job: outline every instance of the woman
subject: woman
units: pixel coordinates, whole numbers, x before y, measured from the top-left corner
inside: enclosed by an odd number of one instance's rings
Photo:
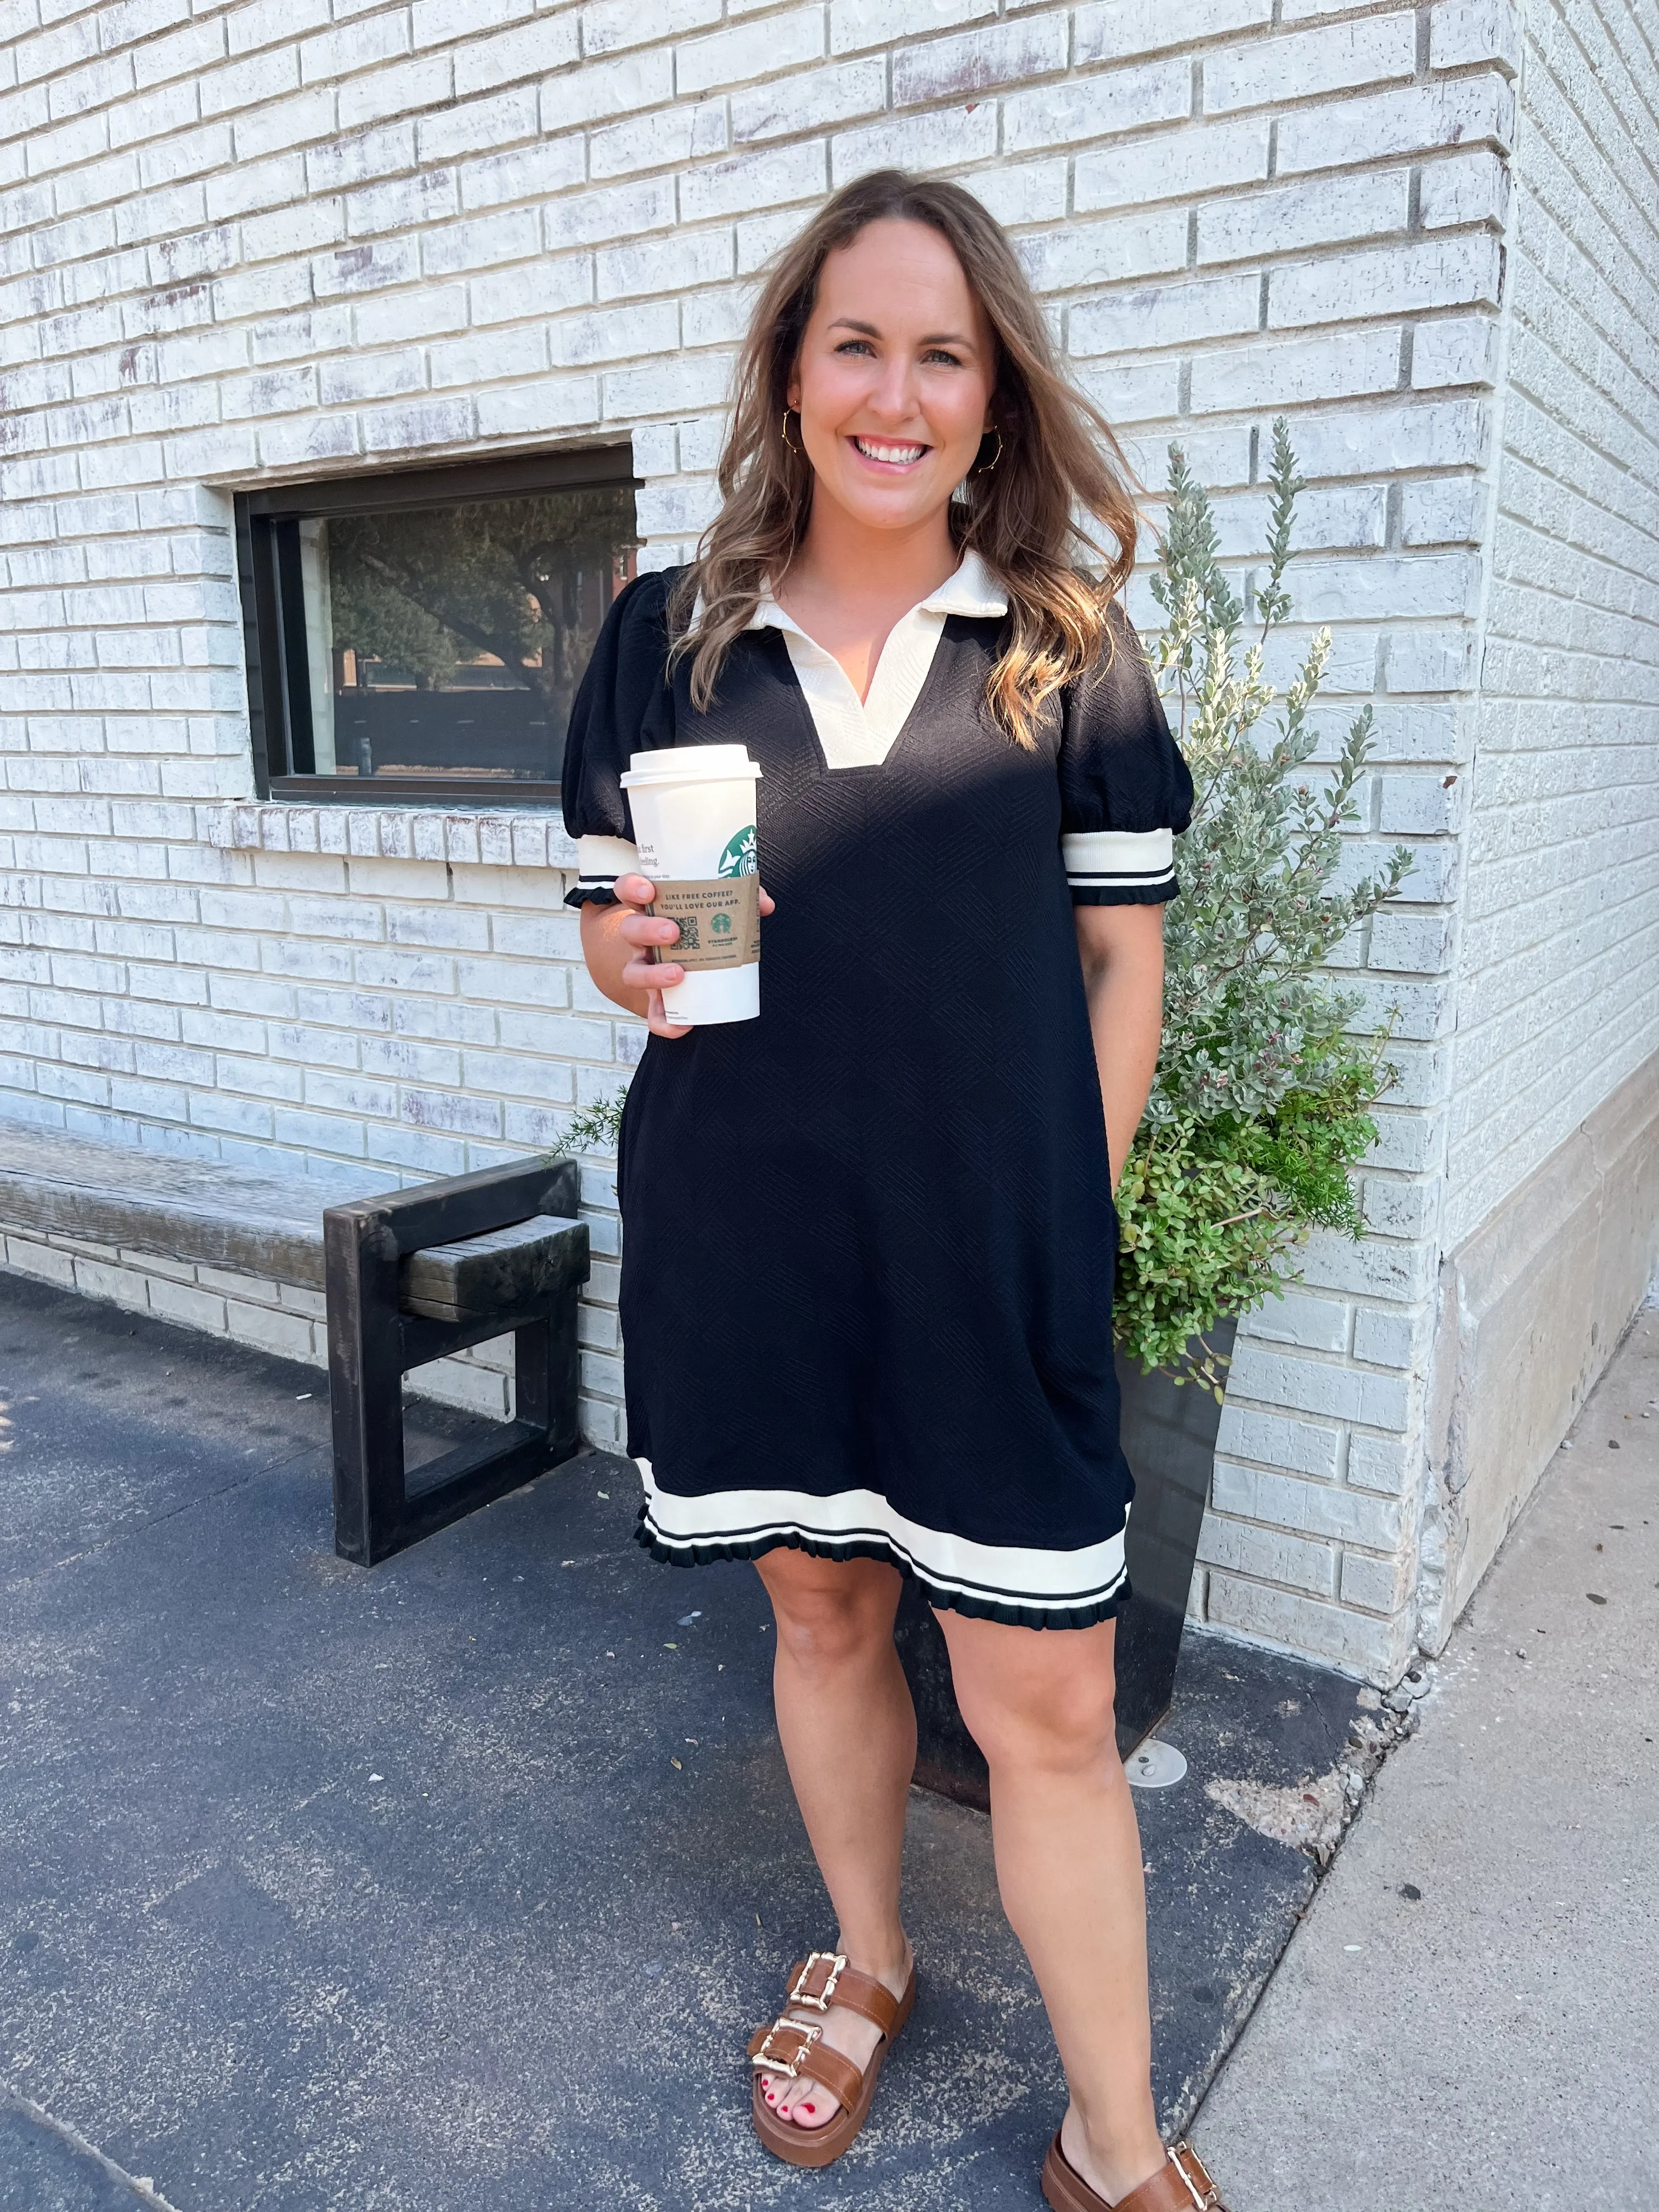
[[[1136,522],[1108,425],[1056,371],[1042,318],[1003,232],[965,191],[885,172],[840,191],[779,259],[754,315],[718,482],[724,502],[693,564],[631,583],[614,604],[575,705],[565,767],[566,821],[579,842],[584,956],[599,989],[649,1023],[650,1042],[625,1105],[619,1164],[629,1446],[645,1476],[641,1538],[663,1559],[754,1559],[775,1611],[777,1724],[801,1813],[840,1925],[836,1947],[795,1971],[783,2013],[751,2043],[756,2128],[791,2163],[827,2165],[856,2135],[916,1984],[899,1907],[901,1844],[916,1724],[891,1633],[903,1573],[939,1610],[962,1712],[988,1760],[1000,1892],[1047,2003],[1072,2091],[1042,2182],[1065,2212],[1155,2212],[1215,2201],[1190,2152],[1161,2144],[1152,2097],[1142,1858],[1113,1728],[1113,1643],[1131,1479],[1119,1447],[1110,1310],[1115,1223],[1111,1192],[1146,1103],[1160,1042],[1163,902],[1175,894],[1171,835],[1188,823],[1192,787],[1116,593],[1132,565]],[[686,1030],[664,1017],[677,926],[649,914],[620,775],[635,750],[736,741],[758,760],[763,1010],[758,1020]],[[1106,526],[1104,550],[1073,526],[1078,515]],[[1092,550],[1103,586],[1073,566]]]

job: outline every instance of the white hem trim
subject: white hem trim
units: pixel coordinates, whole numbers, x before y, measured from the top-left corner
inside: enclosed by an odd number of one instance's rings
[[[927,1528],[902,1516],[878,1492],[851,1490],[823,1496],[780,1489],[726,1491],[690,1498],[663,1491],[655,1482],[649,1460],[637,1459],[646,1493],[645,1528],[670,1553],[795,1539],[835,1546],[863,1542],[882,1546],[928,1583],[946,1593],[1000,1606],[1068,1612],[1104,1602],[1121,1589],[1126,1575],[1123,1530],[1097,1544],[1071,1551],[987,1545]]]

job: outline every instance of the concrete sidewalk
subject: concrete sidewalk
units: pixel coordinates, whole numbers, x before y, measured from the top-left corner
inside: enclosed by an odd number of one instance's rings
[[[1235,2212],[1582,2212],[1659,2206],[1659,1311],[1641,1315],[1459,1626],[1415,1738],[1394,1756],[1195,2122],[1197,2137]]]

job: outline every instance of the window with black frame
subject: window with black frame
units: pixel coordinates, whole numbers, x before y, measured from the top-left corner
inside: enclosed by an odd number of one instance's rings
[[[574,694],[611,601],[635,570],[635,484],[629,453],[613,450],[555,454],[252,491],[237,495],[237,537],[256,768],[262,795],[358,798],[371,778],[375,798],[520,799],[556,796],[564,736]]]

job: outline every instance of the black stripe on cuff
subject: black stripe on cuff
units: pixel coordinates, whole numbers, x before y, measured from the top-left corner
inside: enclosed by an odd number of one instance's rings
[[[1146,884],[1093,884],[1073,883],[1069,887],[1073,905],[1126,905],[1169,902],[1178,895],[1179,884],[1173,875],[1167,875]]]

